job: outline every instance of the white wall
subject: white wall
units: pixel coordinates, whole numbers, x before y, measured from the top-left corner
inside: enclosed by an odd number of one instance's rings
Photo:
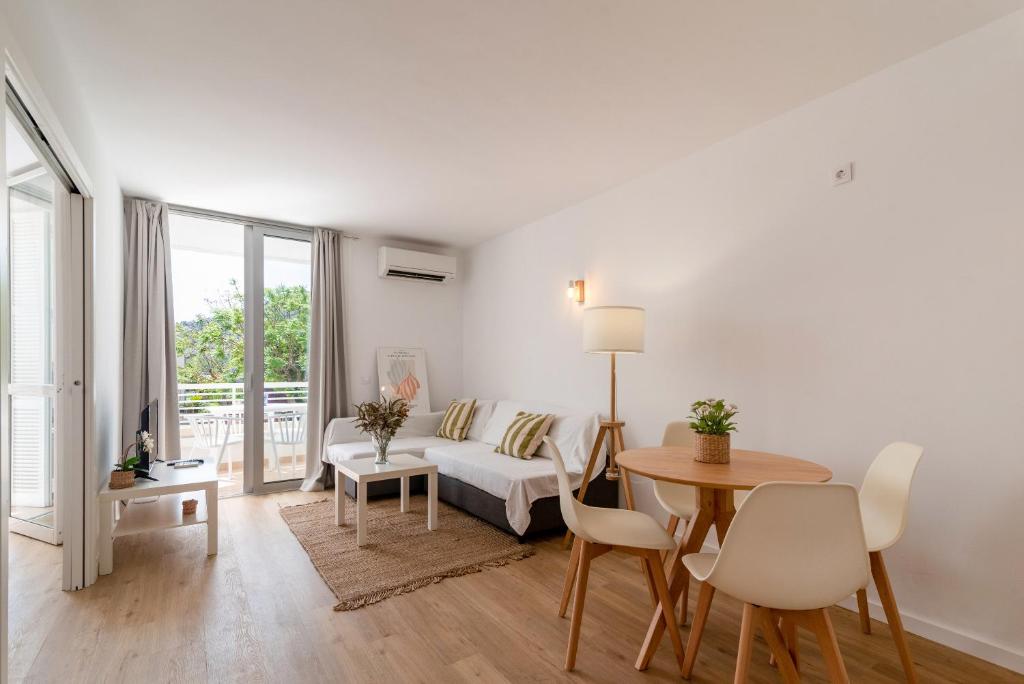
[[[95,403],[94,438],[93,446],[97,455],[97,475],[101,484],[105,482],[120,447],[120,369],[122,298],[122,200],[120,188],[81,101],[79,87],[67,67],[66,59],[53,39],[45,4],[22,0],[3,3],[4,24],[11,33],[8,44],[20,69],[28,74],[38,85],[56,120],[51,123],[59,127],[79,160],[88,182],[87,194],[94,198],[93,292],[94,338],[94,382],[92,393]]]
[[[457,251],[366,238],[346,241],[346,315],[350,402],[356,403],[376,398],[379,393],[376,356],[378,346],[421,347],[426,353],[430,400],[433,411],[445,408],[450,400],[460,396],[462,384],[462,358],[461,275],[452,282],[440,284],[379,278],[377,274],[377,249],[384,245],[459,256]]]
[[[667,421],[685,417],[689,401],[722,395],[742,407],[734,445],[813,459],[833,469],[836,481],[859,483],[873,457],[888,441],[909,440],[925,445],[925,457],[915,483],[909,528],[887,559],[900,605],[918,631],[1024,671],[1024,457],[1024,394],[1020,393],[1024,323],[1019,304],[1024,280],[1024,13],[1018,13],[886,70],[665,168],[471,249],[464,288],[464,390],[468,396],[533,397],[607,411],[607,358],[581,354],[581,308],[564,297],[567,279],[585,277],[589,305],[626,304],[647,307],[647,354],[620,359],[620,407],[627,445],[654,445]],[[832,166],[853,160],[855,182],[832,188]],[[642,509],[661,514],[648,488],[638,483]]]

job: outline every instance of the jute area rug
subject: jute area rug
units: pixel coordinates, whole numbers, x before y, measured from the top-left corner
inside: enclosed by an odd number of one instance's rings
[[[334,524],[334,500],[327,500],[281,508],[281,515],[309,556],[315,567],[339,601],[333,608],[337,611],[353,610],[448,578],[481,571],[487,567],[499,566],[528,557],[534,553],[534,548],[497,528],[443,502],[438,502],[438,529],[432,532],[426,529],[426,496],[412,496],[410,512],[400,513],[398,497],[368,500],[367,544],[359,548],[356,543],[356,505],[351,498],[346,503],[346,525],[340,527]]]

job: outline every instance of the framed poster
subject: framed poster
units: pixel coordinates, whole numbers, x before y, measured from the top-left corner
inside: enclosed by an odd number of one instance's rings
[[[382,396],[387,399],[401,397],[410,404],[410,414],[430,413],[428,381],[424,349],[413,348],[380,347],[377,352],[378,376]]]

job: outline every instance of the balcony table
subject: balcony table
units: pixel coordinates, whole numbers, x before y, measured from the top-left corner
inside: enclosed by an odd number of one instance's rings
[[[735,514],[734,490],[750,490],[763,483],[774,481],[807,482],[828,482],[833,475],[830,470],[813,462],[786,456],[762,452],[732,449],[729,464],[708,464],[694,460],[694,448],[685,446],[629,449],[618,454],[616,460],[621,469],[637,476],[697,487],[698,511],[688,525],[680,543],[668,559],[670,595],[675,606],[689,577],[681,562],[683,555],[700,552],[712,524],[716,526],[716,535],[720,546]],[[660,642],[666,627],[660,603],[655,611],[635,667],[641,671],[647,668]]]

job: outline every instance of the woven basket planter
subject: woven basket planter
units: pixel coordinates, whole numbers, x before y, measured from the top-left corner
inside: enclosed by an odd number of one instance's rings
[[[723,464],[730,462],[730,434],[718,435],[695,433],[695,460],[702,463]]]
[[[135,471],[127,471],[115,470],[111,472],[109,485],[110,489],[120,489],[132,487],[135,482]]]
[[[198,500],[194,499],[182,500],[182,511],[184,515],[191,515],[195,514],[197,510]]]

